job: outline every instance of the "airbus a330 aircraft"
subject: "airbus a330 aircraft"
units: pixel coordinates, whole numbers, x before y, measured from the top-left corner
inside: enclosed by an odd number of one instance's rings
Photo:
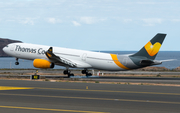
[[[3,48],[3,51],[7,54],[11,56],[16,57],[16,61],[15,64],[17,65],[19,64],[18,59],[20,58],[22,59],[33,60],[33,63],[34,67],[39,68],[54,68],[55,65],[58,65],[66,67],[66,69],[63,73],[68,75],[68,77],[73,76],[75,75],[68,69],[71,68],[79,68],[83,69],[81,74],[86,74],[86,76],[88,76],[93,75],[87,71],[89,70],[87,69],[109,70],[107,71],[121,71],[135,69],[144,67],[148,66],[157,65],[163,63],[160,61],[154,60],[166,36],[166,34],[162,34],[158,33],[154,38],[147,43],[141,50],[134,54],[130,55],[123,55],[111,54],[107,53],[95,52],[80,50],[57,47],[54,47],[39,45],[24,43],[12,43]]]

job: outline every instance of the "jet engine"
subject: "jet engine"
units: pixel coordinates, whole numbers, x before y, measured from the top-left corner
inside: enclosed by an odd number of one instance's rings
[[[33,62],[33,66],[37,68],[54,68],[54,63],[52,63],[44,59],[35,59]]]

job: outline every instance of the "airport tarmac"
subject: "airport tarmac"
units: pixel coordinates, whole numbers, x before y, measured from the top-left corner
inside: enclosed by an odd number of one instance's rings
[[[22,113],[26,112],[27,113],[53,113],[57,112],[68,113],[72,113],[76,112],[83,113],[153,113],[180,113],[180,92],[179,87],[152,86],[136,85],[109,84],[76,83],[64,82],[57,82],[35,81],[11,80],[0,80],[0,112],[12,113],[13,112]]]
[[[95,75],[88,77],[87,77],[84,75],[80,74],[80,70],[73,70],[73,71],[76,75],[72,77],[68,78],[67,75],[63,75],[63,70],[38,70],[38,74],[42,77],[40,78],[45,78],[57,80],[78,81],[89,81],[104,82],[124,84],[130,84],[134,83],[141,84],[148,84],[146,83],[156,84],[161,85],[159,84],[165,85],[163,84],[176,85],[176,86],[179,85],[180,87],[180,72],[168,71],[161,72],[159,71],[130,71],[112,72],[107,72],[105,73],[110,73],[110,75],[101,75],[99,76],[95,74]],[[11,69],[3,70],[4,69],[0,70],[0,78],[4,77],[5,78],[18,78],[23,77],[27,79],[29,78],[30,80],[30,76],[36,72],[36,70],[32,69]],[[157,75],[160,75],[160,77],[157,77]],[[96,70],[95,73],[97,72]]]
[[[93,70],[95,71],[90,71],[90,73],[94,73],[94,75],[98,75],[99,71],[101,76],[103,72],[104,75],[113,75],[111,76],[116,75],[159,75],[157,74],[164,75],[180,75],[180,71],[139,71],[135,70],[127,71],[119,71],[115,72],[111,71],[113,72],[109,71],[103,71]],[[28,73],[36,73],[37,70],[38,72],[39,73],[48,75],[46,74],[50,73],[52,75],[63,75],[63,71],[65,70],[61,69],[36,69],[38,70],[34,69],[0,69],[0,75],[4,74],[8,74],[9,72],[9,74],[14,73],[20,75],[22,75]],[[82,74],[81,73],[82,70],[78,70],[74,69],[70,71],[76,75],[84,75]]]

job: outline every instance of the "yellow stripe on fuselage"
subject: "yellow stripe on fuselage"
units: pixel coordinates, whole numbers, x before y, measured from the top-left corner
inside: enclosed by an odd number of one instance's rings
[[[123,69],[130,70],[130,69],[125,66],[121,63],[120,62],[118,59],[116,54],[110,54],[112,58],[112,59],[116,64],[117,65]]]

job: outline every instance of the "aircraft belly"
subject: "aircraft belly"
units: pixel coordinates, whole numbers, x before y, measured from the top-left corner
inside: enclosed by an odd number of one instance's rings
[[[118,71],[125,70],[123,69],[118,66],[111,60],[100,60],[96,59],[95,61],[95,59],[91,60],[93,59],[89,59],[88,58],[87,63],[90,64],[93,68],[103,70],[116,71]]]

